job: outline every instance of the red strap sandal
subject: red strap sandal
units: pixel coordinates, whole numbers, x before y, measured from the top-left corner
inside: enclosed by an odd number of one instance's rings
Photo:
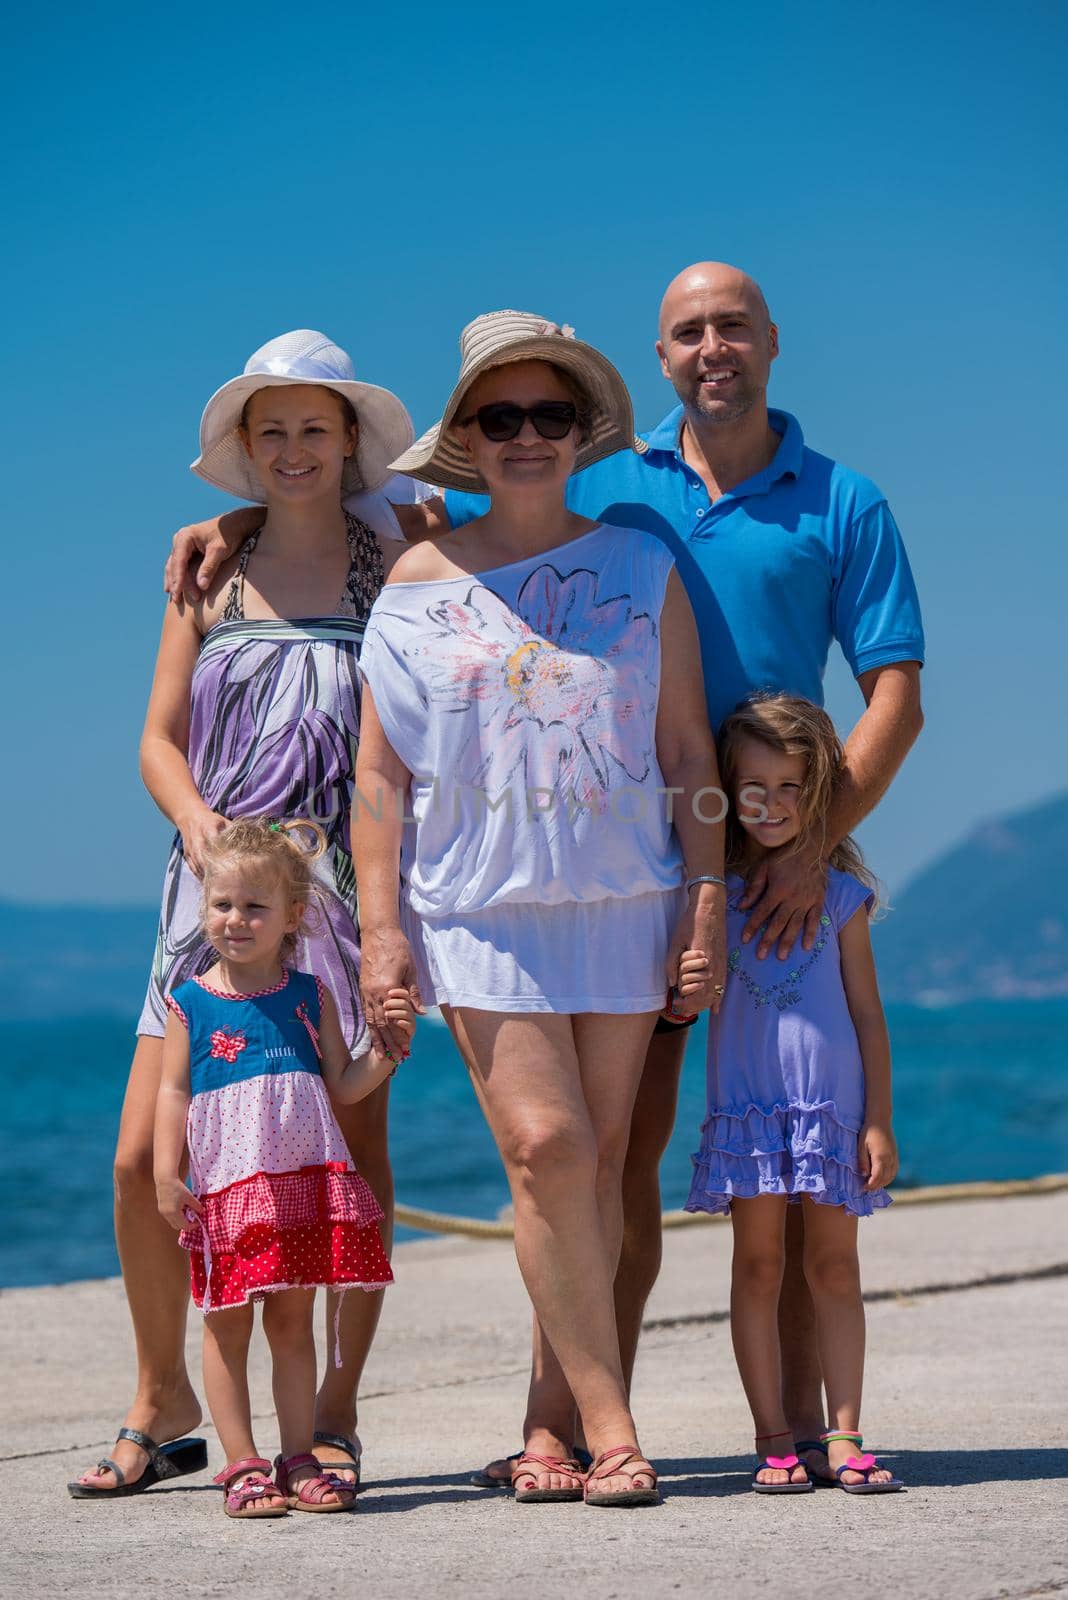
[[[294,1510],[329,1513],[349,1511],[355,1503],[355,1490],[353,1485],[323,1467],[312,1453],[304,1452],[284,1458],[279,1454],[274,1464],[281,1493],[287,1497],[290,1508]],[[313,1468],[313,1475],[302,1480],[295,1489],[289,1484],[290,1474],[301,1468]],[[328,1494],[336,1498],[326,1500]]]
[[[223,1508],[226,1516],[240,1520],[284,1516],[289,1512],[282,1491],[270,1476],[270,1463],[264,1458],[246,1458],[227,1465],[212,1481],[224,1488]],[[268,1497],[274,1497],[273,1504]]]
[[[627,1507],[659,1504],[661,1500],[657,1473],[641,1454],[639,1448],[628,1444],[610,1448],[600,1453],[594,1462],[585,1480],[585,1504],[600,1507]],[[606,1493],[591,1489],[598,1481],[611,1478],[618,1475],[631,1479],[632,1487],[626,1490]],[[636,1478],[649,1478],[652,1482],[646,1486],[633,1483]],[[641,1464],[629,1471],[624,1470],[632,1461]]]

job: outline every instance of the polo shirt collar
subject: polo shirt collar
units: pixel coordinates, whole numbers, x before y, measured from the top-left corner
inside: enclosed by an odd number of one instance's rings
[[[768,408],[769,424],[780,436],[780,444],[768,467],[730,492],[734,496],[764,493],[771,489],[775,483],[786,477],[799,478],[802,472],[804,444],[802,430],[796,418],[786,412]],[[646,442],[648,454],[659,452],[674,455],[681,461],[679,441],[685,408],[680,404],[666,415],[656,427],[641,436]]]

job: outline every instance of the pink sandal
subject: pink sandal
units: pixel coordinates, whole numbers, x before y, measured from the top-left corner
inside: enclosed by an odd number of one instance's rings
[[[280,1492],[287,1497],[289,1506],[293,1510],[330,1513],[350,1510],[355,1502],[355,1490],[352,1484],[338,1477],[328,1469],[324,1469],[313,1454],[306,1452],[284,1458],[279,1454],[274,1464]],[[294,1491],[290,1490],[289,1477],[293,1471],[305,1467],[313,1468],[315,1475],[302,1481]],[[337,1498],[331,1501],[325,1501],[326,1494],[335,1494]]]
[[[267,1496],[284,1497],[284,1491],[270,1478],[271,1464],[264,1458],[246,1458],[227,1465],[212,1481],[224,1489],[223,1509],[226,1516],[240,1520],[250,1520],[288,1515],[287,1504],[255,1504]],[[244,1481],[231,1488],[238,1477],[243,1477]]]
[[[584,1498],[584,1474],[576,1461],[545,1456],[524,1450],[515,1461],[511,1476],[516,1503],[538,1503],[580,1501]],[[537,1478],[540,1472],[554,1473],[573,1480],[569,1488],[545,1489],[537,1487]],[[525,1489],[519,1489],[518,1484],[523,1477],[535,1480],[533,1486]]]
[[[657,1473],[642,1455],[638,1447],[627,1444],[611,1448],[599,1453],[585,1479],[585,1501],[587,1505],[602,1507],[628,1507],[661,1504]],[[591,1492],[591,1484],[620,1474],[631,1480],[633,1487],[610,1494]],[[644,1487],[633,1483],[636,1478],[651,1478],[651,1483]],[[640,1466],[628,1472],[623,1471],[632,1462],[640,1462]]]

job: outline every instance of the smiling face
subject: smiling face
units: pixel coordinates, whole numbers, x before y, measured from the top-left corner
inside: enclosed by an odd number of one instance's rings
[[[669,287],[660,310],[660,337],[656,346],[664,374],[687,409],[706,422],[730,422],[748,412],[765,396],[772,362],[778,353],[778,332],[759,287],[743,273],[715,262],[685,270]]]
[[[287,897],[284,885],[270,869],[255,873],[223,860],[211,867],[205,888],[203,924],[207,939],[226,962],[236,965],[264,963],[279,955],[283,939],[299,927],[304,908]]]
[[[356,449],[357,429],[350,423],[341,395],[323,386],[303,384],[262,388],[253,393],[246,407],[241,433],[245,448],[260,477],[269,501],[274,498],[290,503],[325,497],[340,499],[342,474],[345,462]]]
[[[800,812],[800,802],[807,771],[806,758],[800,754],[785,754],[757,739],[746,737],[739,742],[732,761],[732,799],[738,820],[750,839],[765,851],[796,840],[804,822]],[[758,820],[762,810],[768,820]]]
[[[563,487],[574,466],[579,439],[577,426],[561,439],[541,438],[528,416],[515,438],[498,444],[486,438],[476,420],[457,422],[454,426],[467,455],[491,492],[501,488],[511,491],[526,486],[544,490]],[[522,361],[494,368],[477,379],[461,400],[458,416],[473,419],[480,406],[504,402],[528,409],[541,401],[575,403],[575,394],[551,365],[540,361]]]

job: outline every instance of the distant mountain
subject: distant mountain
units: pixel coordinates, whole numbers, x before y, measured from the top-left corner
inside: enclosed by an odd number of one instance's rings
[[[954,1004],[977,999],[1037,999],[1068,994],[1068,793],[1006,818],[985,823],[908,884],[873,934],[885,999],[929,1005]],[[158,913],[155,908],[32,907],[0,901],[0,1020],[27,1020],[93,1014],[133,1017],[139,1012],[148,976]]]
[[[873,933],[881,984],[886,999],[932,1005],[954,1004],[977,999],[1038,999],[1068,994],[1068,793],[1033,807],[983,824],[909,883]]]
[[[33,1020],[92,1014],[131,1017],[139,1013],[147,984],[159,911],[153,907],[105,908],[78,906],[30,906],[0,901],[0,1020]]]

